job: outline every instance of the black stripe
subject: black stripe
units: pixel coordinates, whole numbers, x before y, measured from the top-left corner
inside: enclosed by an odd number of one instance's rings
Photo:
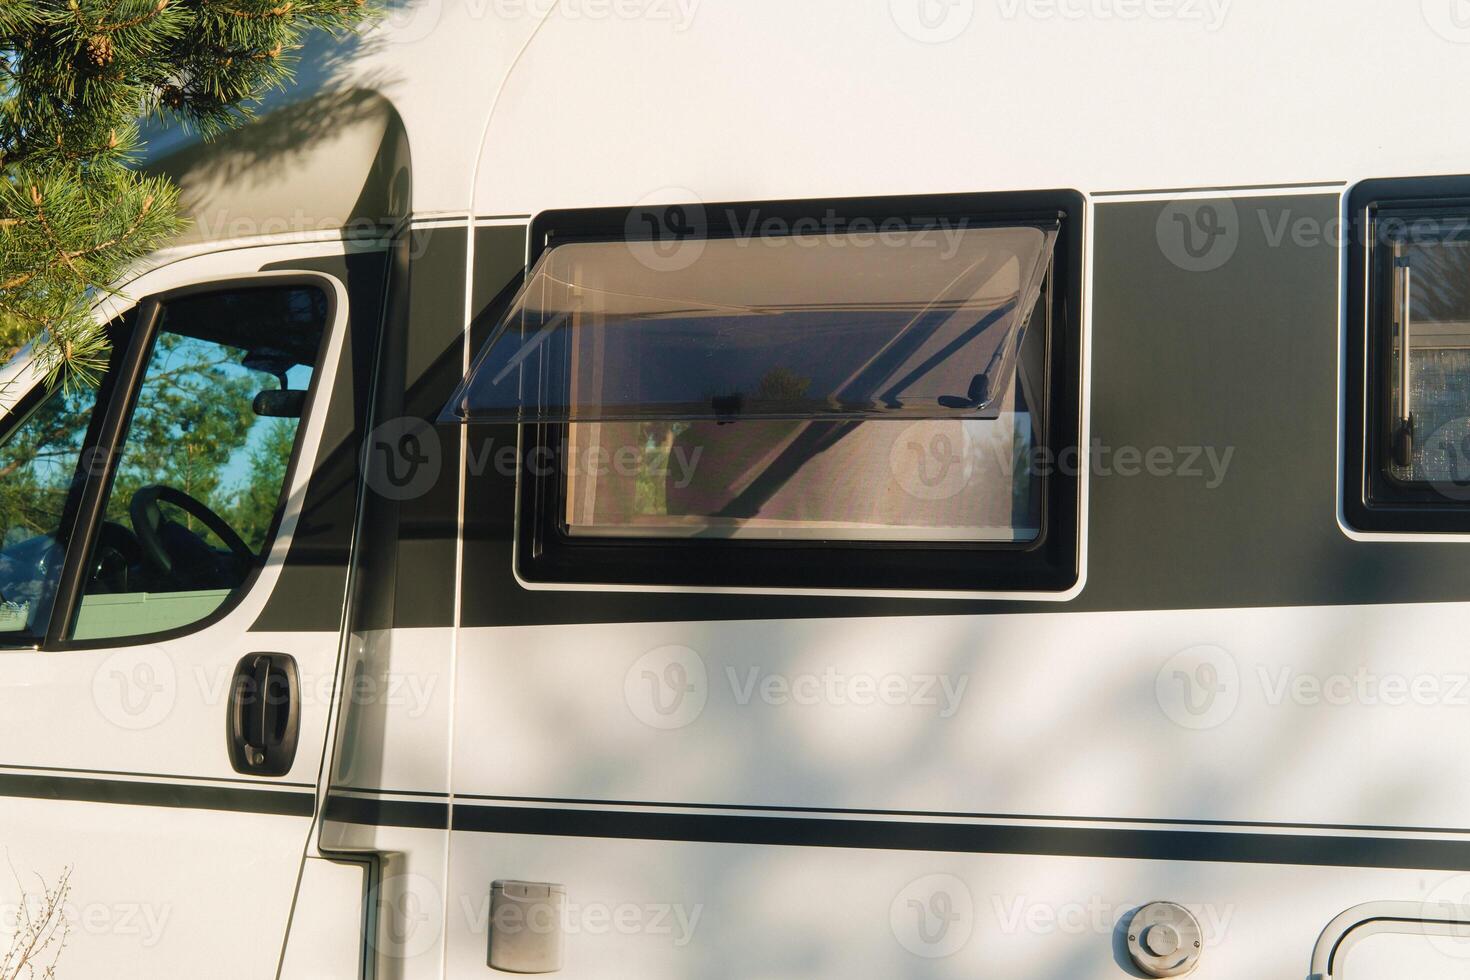
[[[0,796],[41,799],[225,811],[308,817],[314,812],[314,793],[244,789],[240,788],[37,775],[0,773]]]
[[[324,810],[324,819],[362,825],[438,829],[448,829],[448,803],[374,799],[329,795]]]
[[[547,804],[555,806],[578,805],[608,808],[649,808],[741,811],[770,814],[794,813],[801,814],[883,817],[917,817],[998,821],[1032,821],[1147,825],[1177,827],[1220,827],[1289,830],[1338,831],[1448,835],[1470,835],[1470,829],[1390,825],[1305,823],[1299,822],[1126,817],[1053,814],[995,813],[965,811],[872,809],[707,803],[674,803],[647,801],[605,800],[504,796],[465,793],[456,795],[457,800],[511,803]],[[341,787],[341,791],[385,795],[414,796],[448,796],[443,793]]]
[[[124,770],[101,770],[64,767],[6,764],[0,763],[0,775],[4,775],[6,770],[22,773],[59,773],[74,776],[119,776],[142,777],[152,782],[170,782],[179,781],[229,783],[257,786],[262,785],[259,779],[232,777],[201,776],[172,773],[144,772]],[[314,789],[313,783],[271,780],[270,786],[309,789]]]
[[[757,845],[853,848],[958,853],[983,853],[1198,862],[1470,871],[1470,843],[1455,841],[1202,831],[977,825],[973,824],[576,810],[455,804],[452,810],[454,831],[521,835]],[[338,797],[328,802],[327,818],[362,824],[422,827],[443,827],[448,804],[433,802],[383,801]]]
[[[1138,190],[1113,190],[1091,192],[1094,198],[1102,197],[1168,194],[1207,193],[1222,193],[1244,191],[1260,191],[1341,187],[1347,186],[1345,181],[1310,181],[1278,184],[1257,184],[1162,188]]]

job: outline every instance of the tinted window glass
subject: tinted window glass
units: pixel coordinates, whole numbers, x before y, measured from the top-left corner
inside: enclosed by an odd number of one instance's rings
[[[1389,265],[1389,325],[1391,333],[1389,389],[1399,449],[1390,467],[1397,480],[1470,486],[1470,243],[1464,218],[1448,218],[1384,224],[1384,259]]]
[[[54,594],[75,505],[73,495],[79,472],[78,461],[97,402],[96,389],[75,385],[37,394],[36,404],[0,445],[0,634],[18,632],[34,635],[43,632]]]
[[[571,423],[567,451],[565,526],[571,535],[796,539],[931,540],[1014,542],[1033,540],[1040,532],[1041,486],[1031,463],[1042,432],[1040,377],[1021,369],[996,399],[994,418],[903,421],[642,421]],[[1027,361],[1039,361],[1045,338],[1040,330],[1030,335]]]
[[[272,287],[217,293],[170,302],[165,311],[129,425],[92,558],[94,573],[87,583],[73,632],[76,639],[130,636],[171,630],[204,619],[238,593],[263,561],[275,521],[325,325],[327,303],[320,290],[302,287]]]
[[[475,421],[746,420],[997,418],[1015,367],[1015,358],[1059,232],[1051,225],[934,228],[869,234],[794,235],[700,241],[689,262],[667,265],[644,253],[637,242],[579,242],[553,247],[539,261],[445,414],[451,419]]]

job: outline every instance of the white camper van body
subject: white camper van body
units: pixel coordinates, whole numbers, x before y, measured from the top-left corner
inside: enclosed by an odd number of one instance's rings
[[[0,651],[0,845],[18,874],[13,903],[70,868],[70,935],[57,976],[424,979],[493,976],[492,882],[562,884],[566,905],[548,928],[566,977],[998,977],[1060,980],[1142,976],[1128,950],[1134,911],[1155,900],[1183,905],[1201,929],[1198,978],[1461,977],[1470,961],[1470,765],[1462,747],[1469,696],[1470,551],[1463,521],[1375,526],[1355,518],[1354,419],[1369,396],[1351,345],[1365,327],[1354,314],[1355,193],[1470,171],[1470,134],[1454,96],[1470,87],[1470,29],[1451,2],[1290,4],[1243,0],[790,3],[720,0],[529,3],[414,0],[358,42],[305,54],[300,85],[254,125],[204,147],[161,134],[155,166],[179,179],[196,224],[97,308],[100,322],[203,291],[284,282],[317,290],[329,312],[275,527],[255,575],[214,617],[167,632],[81,642],[61,630]],[[643,576],[529,575],[525,550],[532,426],[438,421],[553,227],[586,209],[828,207],[835,201],[1005,201],[1042,193],[1068,202],[1071,393],[1077,403],[1069,579],[1052,588],[867,580],[713,581],[671,563]],[[294,659],[296,746],[285,773],[256,774],[233,765],[226,725],[236,664],[261,652]],[[0,439],[41,379],[25,356],[0,371]],[[1407,199],[1470,197],[1452,181]]]

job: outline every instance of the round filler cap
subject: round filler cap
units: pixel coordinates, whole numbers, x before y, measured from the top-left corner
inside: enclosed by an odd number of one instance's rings
[[[1202,933],[1196,917],[1181,905],[1170,902],[1154,902],[1137,909],[1129,920],[1127,940],[1129,953],[1134,965],[1148,976],[1160,978],[1181,976],[1195,969],[1202,951]]]

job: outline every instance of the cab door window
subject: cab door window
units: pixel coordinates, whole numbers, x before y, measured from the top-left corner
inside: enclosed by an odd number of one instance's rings
[[[249,288],[187,297],[167,302],[117,460],[70,637],[81,641],[156,634],[177,630],[209,619],[241,595],[263,562],[274,530],[327,319],[328,305],[324,292],[311,286]]]

